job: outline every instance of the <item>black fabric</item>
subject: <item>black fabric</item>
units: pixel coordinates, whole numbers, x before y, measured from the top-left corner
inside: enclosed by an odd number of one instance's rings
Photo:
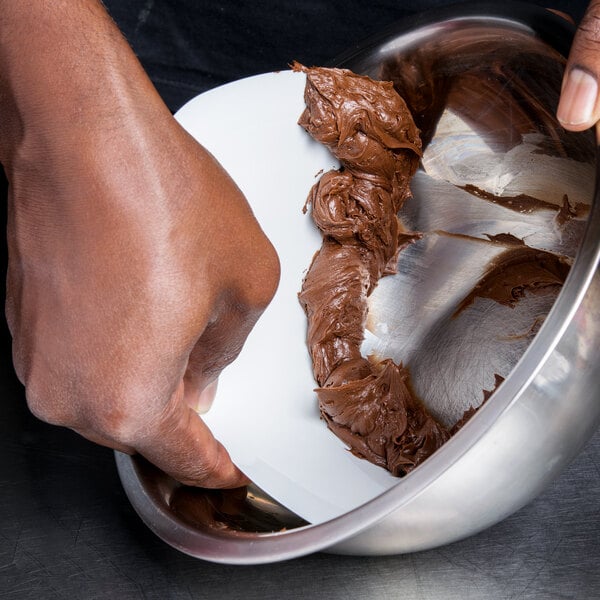
[[[351,45],[375,33],[406,16],[424,10],[455,3],[447,0],[307,0],[301,2],[288,0],[263,0],[259,3],[232,0],[228,2],[187,0],[104,0],[107,8],[131,44],[166,103],[174,111],[189,99],[210,88],[245,76],[286,68],[293,59],[309,65],[324,65]],[[577,20],[583,15],[587,0],[533,0],[531,3],[568,12]]]

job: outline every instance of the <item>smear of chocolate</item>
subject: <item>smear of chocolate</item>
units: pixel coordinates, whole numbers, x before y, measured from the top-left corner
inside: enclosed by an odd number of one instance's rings
[[[464,186],[456,186],[477,197],[517,212],[529,214],[537,210],[545,210],[558,211],[556,217],[558,225],[562,225],[568,220],[575,218],[581,218],[588,214],[589,210],[589,205],[582,203],[571,205],[566,194],[563,197],[563,204],[559,207],[553,203],[525,194],[520,194],[512,196],[501,196],[482,189],[472,184],[468,184]]]
[[[529,338],[535,336],[541,326],[545,320],[546,316],[544,315],[539,315],[535,317],[532,323],[526,330],[519,333],[514,333],[505,335],[500,337],[499,339],[507,341],[512,341]]]
[[[581,216],[582,210],[580,206],[572,206],[569,201],[567,194],[564,194],[562,204],[559,209],[555,217],[555,222],[558,227],[562,227],[568,222],[575,218]]]
[[[437,235],[502,246],[505,250],[488,264],[485,272],[471,291],[461,302],[451,318],[457,317],[462,311],[473,303],[476,297],[485,297],[511,307],[529,291],[534,293],[563,286],[570,269],[571,258],[531,247],[525,244],[524,240],[509,233],[485,234],[488,240],[466,234],[435,230]],[[510,337],[514,339],[528,336],[535,331],[543,318],[539,317],[526,333]]]
[[[471,184],[463,186],[456,186],[477,197],[502,206],[509,209],[522,213],[531,213],[537,210],[557,210],[557,205],[534,197],[526,194],[520,194],[513,196],[503,196],[497,195]]]
[[[521,244],[511,244],[507,249],[492,260],[486,272],[470,292],[459,305],[453,315],[453,319],[474,302],[477,297],[490,299],[502,305],[513,307],[527,292],[537,293],[552,288],[561,288],[570,270],[570,261],[565,257],[527,246],[521,240]]]
[[[486,237],[493,243],[498,244],[505,246],[524,246],[525,244],[524,240],[513,235],[514,234],[507,233],[493,234],[495,235],[487,234],[486,233]]]
[[[285,514],[285,520],[274,511],[269,511],[263,502],[259,507],[253,499],[251,493],[247,487],[220,490],[212,489],[204,489],[185,486],[181,486],[175,489],[169,503],[171,510],[187,523],[195,527],[206,527],[210,529],[243,532],[247,531],[268,533],[282,531],[288,528],[294,528],[306,525],[306,521],[289,513]]]
[[[467,409],[459,421],[455,423],[451,430],[452,435],[456,434],[474,415],[489,399],[498,389],[504,380],[504,377],[496,373],[494,376],[495,380],[494,387],[490,390],[483,390],[483,400],[481,405]]]

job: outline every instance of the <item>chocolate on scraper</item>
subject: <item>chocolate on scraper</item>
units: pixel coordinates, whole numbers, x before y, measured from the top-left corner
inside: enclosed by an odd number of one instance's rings
[[[324,174],[311,190],[308,201],[312,208],[312,216],[323,235],[323,243],[304,279],[299,298],[308,318],[307,343],[312,360],[320,411],[329,428],[348,445],[353,453],[387,469],[396,476],[407,474],[451,437],[449,431],[434,418],[411,390],[408,369],[388,359],[380,361],[362,356],[360,351],[368,309],[367,298],[382,276],[395,271],[399,249],[420,236],[403,230],[396,215],[410,193],[409,182],[417,168],[421,154],[419,133],[404,102],[390,83],[376,81],[343,69],[309,68],[296,64],[294,68],[306,72],[305,109],[298,123],[315,139],[327,146],[343,165],[342,169]]]

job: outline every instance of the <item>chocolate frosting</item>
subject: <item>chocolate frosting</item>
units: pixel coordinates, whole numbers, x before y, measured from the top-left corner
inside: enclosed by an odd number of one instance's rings
[[[547,210],[558,211],[557,222],[560,226],[573,217],[580,218],[586,215],[589,211],[589,204],[578,203],[574,206],[569,203],[568,196],[565,194],[563,198],[563,204],[557,208],[556,204],[537,198],[527,194],[519,194],[511,196],[504,196],[496,195],[488,191],[471,184],[458,187],[477,197],[502,206],[511,210],[522,213],[530,213],[536,210]]]
[[[298,122],[313,138],[326,145],[342,164],[341,170],[326,172],[310,191],[304,210],[311,206],[313,219],[323,234],[323,242],[304,279],[299,298],[308,318],[307,342],[318,387],[316,391],[323,420],[355,455],[365,458],[400,477],[412,470],[462,427],[478,408],[470,408],[450,430],[437,421],[412,390],[408,368],[389,359],[380,360],[360,354],[368,311],[367,299],[381,277],[396,272],[399,251],[420,237],[422,233],[406,231],[396,216],[410,192],[409,183],[421,157],[421,140],[406,104],[390,83],[376,81],[343,69],[307,68],[297,64],[293,67],[306,73],[305,109]],[[562,286],[569,271],[570,261],[562,256],[530,247],[510,233],[499,233],[477,241],[504,247],[457,309],[454,318],[481,296],[512,308],[527,292],[538,293]],[[524,194],[502,198],[470,185],[464,190],[486,201],[499,203],[520,212],[558,207]],[[557,211],[557,225],[583,213],[586,207],[572,207],[565,196],[562,209]],[[504,380],[497,374],[494,390],[484,390],[484,403]]]
[[[492,242],[507,243],[507,248],[490,263],[486,272],[470,292],[459,305],[453,316],[454,318],[474,302],[476,297],[487,298],[506,306],[513,307],[524,296],[527,291],[531,293],[539,293],[552,288],[556,289],[562,287],[570,269],[570,261],[565,257],[549,252],[527,246],[523,241],[508,234],[501,234],[497,236],[489,236]]]
[[[412,391],[407,369],[389,359],[380,361],[362,356],[360,351],[368,309],[367,298],[382,276],[395,271],[399,249],[418,238],[420,234],[403,231],[396,214],[410,193],[409,182],[417,167],[421,153],[419,134],[405,103],[390,83],[375,81],[343,69],[307,68],[295,64],[296,69],[306,72],[305,109],[298,122],[314,138],[327,146],[342,164],[342,170],[325,173],[310,192],[307,204],[311,206],[313,219],[323,234],[323,245],[315,256],[303,283],[299,298],[308,318],[307,340],[315,378],[320,387],[316,390],[322,416],[332,431],[349,446],[353,453],[385,468],[395,475],[402,475],[410,471],[444,443],[450,434],[428,411]]]

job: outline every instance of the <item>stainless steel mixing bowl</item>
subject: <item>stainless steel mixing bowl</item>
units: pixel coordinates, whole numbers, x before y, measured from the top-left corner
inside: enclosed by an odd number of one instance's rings
[[[598,378],[600,327],[600,203],[594,195],[596,148],[592,134],[568,134],[554,120],[564,61],[574,31],[565,21],[543,9],[505,2],[454,7],[408,20],[347,52],[336,64],[376,77],[393,80],[412,108],[426,144],[422,167],[413,184],[414,200],[408,202],[401,216],[410,228],[425,232],[424,238],[400,256],[400,275],[381,283],[370,301],[370,325],[375,337],[371,350],[410,363],[417,390],[441,419],[452,424],[468,406],[481,404],[481,390],[493,388],[496,373],[505,381],[472,419],[441,449],[389,491],[353,511],[319,525],[309,525],[251,485],[247,490],[209,491],[182,487],[139,457],[116,454],[121,481],[135,509],[154,532],[171,545],[195,557],[217,562],[247,564],[276,561],[317,551],[369,555],[409,552],[431,548],[469,536],[500,521],[538,495],[580,450],[599,424]],[[561,293],[527,293],[511,308],[480,297],[456,317],[456,306],[502,249],[489,238],[508,233],[534,247],[574,258]]]

